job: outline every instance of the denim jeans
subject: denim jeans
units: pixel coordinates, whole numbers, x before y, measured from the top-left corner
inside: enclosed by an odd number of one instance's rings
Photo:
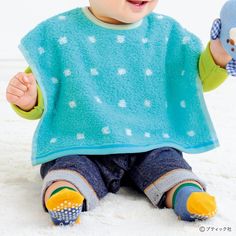
[[[161,208],[165,207],[166,192],[179,183],[186,180],[194,180],[201,184],[205,190],[205,183],[200,180],[192,171],[192,169],[183,157],[182,153],[178,150],[168,147],[164,147],[141,153],[116,154],[104,155],[74,155],[61,157],[55,160],[42,164],[40,169],[41,175],[44,180],[42,192],[42,202],[43,200],[46,189],[54,182],[60,180],[65,180],[75,185],[84,196],[86,200],[85,210],[93,209],[98,203],[100,199],[104,197],[109,192],[116,193],[122,185],[130,185],[145,193],[154,206]]]

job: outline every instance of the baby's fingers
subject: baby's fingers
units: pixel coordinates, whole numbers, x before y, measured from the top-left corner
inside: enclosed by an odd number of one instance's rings
[[[27,87],[25,88],[29,88],[31,84],[31,82],[29,78],[23,73],[19,73],[21,74],[17,74],[15,77],[19,82],[25,86]]]
[[[15,95],[8,92],[6,94],[7,101],[10,103],[15,104],[19,101],[19,97]]]
[[[26,84],[21,82],[18,78],[15,77],[15,78],[10,81],[10,85],[8,86],[14,87],[23,91],[24,92],[28,91],[27,90],[27,85]]]
[[[25,92],[18,88],[10,85],[7,90],[7,94],[8,93],[15,96],[20,97],[24,95],[25,93]]]
[[[27,74],[27,77],[25,74],[22,78],[22,80],[24,83],[28,88],[35,83],[36,83],[35,79],[33,75],[34,74]]]

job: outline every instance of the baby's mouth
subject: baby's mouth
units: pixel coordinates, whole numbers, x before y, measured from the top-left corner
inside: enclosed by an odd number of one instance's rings
[[[127,0],[128,3],[129,1],[129,3],[139,7],[140,6],[144,5],[148,2],[146,1],[132,0]]]

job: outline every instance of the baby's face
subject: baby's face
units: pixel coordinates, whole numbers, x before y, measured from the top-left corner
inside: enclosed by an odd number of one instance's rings
[[[147,15],[154,9],[158,2],[158,0],[147,0],[143,1],[137,0],[90,0],[90,6],[92,11],[95,15],[96,16],[102,20],[108,23],[120,24],[123,23],[132,23],[136,22],[140,20]]]

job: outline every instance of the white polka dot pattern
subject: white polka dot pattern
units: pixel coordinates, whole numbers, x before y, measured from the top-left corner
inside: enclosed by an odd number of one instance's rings
[[[132,130],[128,128],[127,129],[126,127],[125,132],[127,136],[132,136]]]
[[[60,37],[58,41],[60,45],[63,45],[68,43],[68,40],[66,36],[61,36],[63,37]]]
[[[77,139],[80,140],[85,139],[85,135],[82,133],[78,133],[77,135]]]
[[[123,99],[119,101],[118,106],[122,108],[128,107],[127,106],[126,101]]]
[[[39,162],[53,157],[54,153],[88,153],[93,154],[126,151],[143,151],[163,145],[170,145],[191,152],[206,150],[218,141],[205,110],[204,101],[199,95],[200,91],[197,82],[198,70],[193,66],[198,62],[200,50],[200,44],[195,36],[184,29],[170,17],[158,14],[149,14],[138,27],[131,30],[108,30],[97,24],[86,20],[80,9],[70,11],[60,14],[43,23],[29,34],[22,42],[22,47],[32,63],[33,70],[40,75],[38,81],[43,93],[45,104],[45,112],[35,140],[33,155],[37,156]],[[32,39],[42,38],[46,31],[49,37],[43,37],[44,40],[37,40],[32,43]],[[155,26],[155,31],[150,26]],[[84,30],[84,26],[89,28]]]
[[[45,49],[43,47],[39,47],[38,49],[38,53],[41,55],[45,53]]]

